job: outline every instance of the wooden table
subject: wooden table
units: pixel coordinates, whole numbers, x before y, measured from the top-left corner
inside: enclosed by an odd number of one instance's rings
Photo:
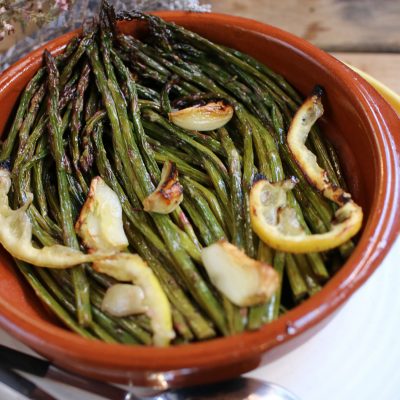
[[[212,4],[212,11],[252,18],[273,25],[290,32],[307,40],[319,47],[330,52],[339,59],[353,65],[375,77],[398,93],[400,92],[400,0],[289,0],[204,0]]]
[[[248,0],[202,0],[203,3],[210,3],[214,12],[226,13],[251,18],[274,25],[299,36],[328,51],[341,60],[353,65],[375,77],[400,94],[400,75],[399,71],[400,59],[400,0],[394,0]],[[3,51],[13,44],[23,33],[19,29],[17,33],[0,42],[0,51]],[[27,34],[33,30],[33,26],[28,26]]]

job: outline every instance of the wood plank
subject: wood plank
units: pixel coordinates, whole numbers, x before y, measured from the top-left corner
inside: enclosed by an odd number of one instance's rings
[[[394,0],[324,0],[285,0],[281,1],[271,0],[204,0],[205,3],[211,3],[213,12],[218,12],[242,16],[274,25],[306,39],[328,51],[400,52],[400,31],[399,27],[400,15],[400,0]],[[8,37],[0,43],[0,51],[4,51],[18,39],[22,33],[17,25],[18,34]],[[27,31],[33,31],[31,25]]]
[[[342,61],[352,65],[369,74],[383,83],[397,93],[400,94],[400,75],[399,71],[400,59],[400,54],[395,54],[353,53],[332,53],[332,55]]]
[[[378,46],[378,50],[393,46],[400,52],[400,29],[398,28],[400,19],[400,1],[383,0],[379,2],[379,7],[375,0],[306,0],[302,1],[286,0],[278,2],[274,0],[203,0],[212,4],[213,11],[234,14],[256,19],[267,23],[273,21],[273,24],[309,40],[320,47],[328,48],[355,48],[359,50],[366,47],[370,48]],[[332,54],[341,60],[351,64],[368,73],[388,86],[400,94],[400,75],[399,71],[400,59],[400,54],[379,53],[350,53],[336,52]],[[0,43],[0,51],[8,47],[22,32],[18,35],[14,35]],[[369,18],[362,24],[354,23],[363,16],[381,15],[379,19]],[[364,6],[364,12],[360,7]]]
[[[400,52],[400,0],[287,0],[282,1],[270,0],[203,0],[207,3],[211,3],[213,11],[251,18],[276,26],[295,34],[310,41],[316,45],[329,51]]]
[[[37,30],[36,26],[34,24],[30,23],[30,24],[23,28],[20,24],[14,24],[15,29],[15,33],[7,36],[1,41],[0,42],[0,52],[4,52],[12,46],[16,44],[20,39],[27,35],[31,34]]]

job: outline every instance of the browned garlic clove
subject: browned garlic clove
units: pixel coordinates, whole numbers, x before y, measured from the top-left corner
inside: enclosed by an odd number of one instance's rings
[[[263,303],[267,301],[278,288],[279,281],[279,277],[275,270],[268,264],[255,260],[249,257],[241,250],[232,244],[224,240],[221,240],[201,250],[201,255],[203,263],[212,283],[220,291],[233,303],[241,307],[245,307]]]
[[[207,105],[193,106],[189,107],[169,113],[169,120],[179,127],[189,130],[204,131],[211,131],[220,128],[230,121],[233,115],[234,110],[233,107],[222,100],[212,101],[206,104]]]
[[[160,182],[155,191],[143,200],[144,211],[164,214],[168,214],[175,210],[183,200],[183,189],[178,180],[178,172],[175,163],[166,160],[163,167]]]

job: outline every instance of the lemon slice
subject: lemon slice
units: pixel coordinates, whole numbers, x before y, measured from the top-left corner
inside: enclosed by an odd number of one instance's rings
[[[168,346],[170,341],[175,336],[172,324],[171,308],[167,298],[158,280],[152,271],[139,255],[127,253],[119,253],[108,258],[94,263],[93,268],[97,271],[112,277],[121,282],[129,282],[140,287],[144,293],[143,305],[146,307],[147,313],[150,318],[153,335],[153,341],[155,346]]]
[[[0,171],[0,244],[15,258],[39,267],[56,268],[62,269],[72,267],[79,264],[95,261],[96,259],[104,257],[104,253],[85,254],[78,250],[57,244],[52,246],[45,246],[41,248],[34,247],[32,243],[32,224],[27,212],[27,210],[33,199],[33,195],[27,192],[27,202],[20,208],[14,211],[9,204],[8,193],[11,187],[11,179],[9,170],[1,168]]]
[[[277,250],[293,253],[319,252],[329,250],[339,246],[347,241],[359,231],[362,221],[362,209],[351,200],[338,209],[331,224],[331,228],[327,233],[309,235],[302,228],[297,218],[295,210],[287,204],[287,191],[293,188],[294,183],[290,181],[272,183],[264,179],[256,182],[253,186],[250,193],[250,212],[252,228],[264,243]]]
[[[118,252],[94,262],[92,266],[96,271],[112,277],[118,281],[131,283],[129,290],[128,286],[124,286],[123,293],[119,289],[118,302],[127,302],[132,298],[131,294],[135,286],[139,287],[144,293],[143,306],[150,319],[153,332],[153,341],[155,346],[167,346],[174,337],[174,332],[172,324],[172,311],[166,295],[153,271],[139,255],[116,251],[125,249],[129,245],[123,229],[122,208],[118,197],[99,176],[92,180],[89,194],[81,212],[76,228],[78,234],[84,241],[91,251],[98,251],[104,248]],[[125,299],[120,299],[121,294],[129,297]]]

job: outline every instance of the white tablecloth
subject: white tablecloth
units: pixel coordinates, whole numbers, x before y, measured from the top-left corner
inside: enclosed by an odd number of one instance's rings
[[[339,311],[328,324],[309,340],[282,357],[248,374],[248,375],[280,384],[295,393],[303,400],[400,400],[400,239],[399,238],[382,264],[369,280],[365,283]],[[100,398],[66,386],[37,378],[32,378],[39,385],[59,400],[100,400]],[[0,383],[0,400],[25,399]],[[0,330],[0,343],[24,350],[28,349]]]

